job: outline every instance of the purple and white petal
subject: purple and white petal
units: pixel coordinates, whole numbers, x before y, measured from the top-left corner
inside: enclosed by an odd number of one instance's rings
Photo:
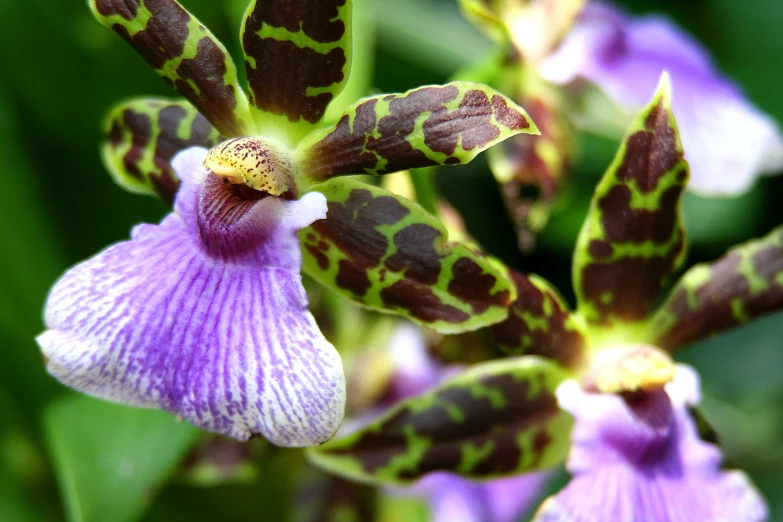
[[[418,497],[426,500],[430,510],[430,521],[435,522],[514,522],[519,520],[536,506],[552,473],[548,471],[544,471],[480,482],[472,481],[451,473],[441,472],[431,473],[412,486],[393,490],[395,494]]]
[[[699,439],[695,425],[686,408],[698,400],[698,378],[690,368],[678,364],[675,380],[662,391],[640,394],[625,400],[618,395],[586,393],[576,381],[566,381],[557,390],[559,405],[574,416],[575,424],[572,436],[572,448],[566,468],[574,477],[562,491],[545,501],[534,519],[535,522],[596,522],[608,520],[620,522],[684,522],[698,520],[745,522],[764,521],[768,515],[764,501],[742,472],[721,470],[721,456],[717,447]]]
[[[442,379],[443,367],[437,360],[428,353],[427,341],[421,328],[411,323],[405,322],[398,324],[387,342],[387,350],[393,370],[393,376],[386,396],[389,400],[394,401],[420,394],[433,386]]]
[[[734,195],[748,189],[759,174],[779,172],[783,165],[783,137],[775,121],[752,104],[735,85],[717,71],[704,48],[666,18],[652,15],[633,19],[605,4],[593,3],[585,9],[579,21],[560,46],[541,66],[540,74],[553,83],[566,84],[581,77],[596,85],[618,104],[633,112],[643,107],[651,97],[664,70],[670,74],[673,87],[672,108],[680,129],[685,155],[691,170],[689,189],[702,195],[721,196]]]
[[[178,154],[173,164],[182,183],[172,212],[157,225],[142,224],[134,228],[131,239],[114,245],[70,269],[53,287],[44,310],[47,329],[38,339],[51,374],[65,384],[91,395],[121,403],[165,409],[204,429],[245,440],[257,432],[279,446],[312,446],[332,437],[344,415],[345,385],[340,356],[319,330],[307,307],[308,303],[299,274],[301,255],[295,234],[298,229],[326,215],[325,197],[314,192],[295,202],[269,197],[250,202],[233,196],[231,187],[205,171],[202,165],[206,150],[193,148]]]

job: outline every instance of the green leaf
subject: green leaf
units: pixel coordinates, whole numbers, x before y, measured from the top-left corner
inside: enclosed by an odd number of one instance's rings
[[[338,179],[322,184],[316,189],[326,196],[328,204],[327,216],[299,232],[303,254],[303,270],[322,284],[351,299],[370,308],[404,315],[418,323],[443,333],[456,333],[475,329],[506,319],[508,305],[515,299],[514,285],[506,278],[506,269],[498,262],[467,245],[448,241],[447,232],[441,223],[417,204],[383,189],[348,179]]]
[[[312,129],[323,117],[328,105],[343,89],[347,81],[351,63],[351,34],[352,0],[326,0],[315,2],[304,0],[253,0],[247,10],[242,30],[242,43],[249,86],[251,106],[262,134],[279,139],[291,146]],[[283,135],[277,135],[282,129]]]
[[[351,174],[382,174],[434,165],[451,165],[469,162],[481,152],[501,141],[519,133],[538,134],[537,130],[523,109],[500,93],[487,86],[466,82],[454,82],[441,86],[421,87],[402,94],[384,95],[367,98],[348,109],[335,126],[315,131],[304,139],[297,150],[298,157],[297,166],[301,175],[309,178],[316,183],[336,176]]]
[[[162,77],[184,96],[226,137],[254,134],[255,127],[250,114],[246,97],[238,83],[235,65],[225,48],[198,20],[174,0],[89,0],[93,12],[98,21],[114,30],[134,47],[155,70]]]
[[[634,325],[646,318],[656,302],[664,285],[683,260],[685,240],[680,214],[680,198],[688,178],[688,171],[674,118],[670,108],[670,88],[668,77],[664,76],[654,98],[632,125],[613,162],[597,187],[585,222],[577,242],[574,257],[573,274],[579,312],[589,322],[606,328],[618,324]]]
[[[675,286],[667,299],[651,320],[648,327],[648,335],[657,345],[669,350],[674,350],[713,334],[783,308],[783,225],[763,238],[734,247],[715,263],[696,265],[686,272]]]
[[[130,192],[145,194],[156,194],[169,202],[173,200],[180,183],[169,161],[179,152],[191,146],[211,148],[222,140],[218,132],[189,102],[154,98],[136,98],[116,105],[109,113],[105,130],[107,139],[102,146],[102,154],[105,165],[117,183]]]
[[[198,429],[186,423],[178,422],[169,414],[161,411],[140,409],[117,405],[81,396],[70,395],[53,404],[44,414],[44,432],[54,463],[68,518],[72,522],[130,522],[140,517],[157,491],[185,455],[199,435]]]
[[[532,356],[493,361],[477,365],[423,394],[401,402],[391,408],[378,419],[347,436],[329,441],[308,453],[312,462],[328,471],[357,480],[379,483],[406,483],[434,471],[451,471],[468,477],[483,478],[517,474],[556,465],[565,458],[569,445],[571,417],[559,408],[553,391],[567,375],[556,363]]]
[[[552,359],[567,367],[575,367],[582,363],[586,342],[579,326],[557,292],[544,280],[536,276],[527,277],[514,271],[509,271],[517,289],[517,299],[509,309],[509,318],[488,328],[493,341],[502,348],[515,355],[536,355]]]

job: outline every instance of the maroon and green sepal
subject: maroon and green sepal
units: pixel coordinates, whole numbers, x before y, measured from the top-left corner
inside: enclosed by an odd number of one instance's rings
[[[757,317],[783,309],[783,225],[763,238],[735,247],[714,263],[696,265],[683,275],[661,307],[651,319],[648,328],[648,336],[656,345],[671,351],[713,334],[746,322]]]
[[[502,94],[487,86],[466,82],[453,82],[445,85],[422,87],[400,94],[383,95],[367,98],[350,107],[333,127],[314,131],[304,139],[297,149],[298,175],[317,183],[336,176],[352,174],[382,174],[434,165],[450,165],[467,163],[481,152],[501,141],[519,133],[538,134],[537,129],[524,110]]]
[[[352,0],[323,0],[315,3],[310,0],[252,0],[246,12],[242,32],[242,46],[244,50],[251,106],[261,133],[278,139],[291,146],[321,121],[329,104],[343,89],[347,81],[351,63],[351,34]]]
[[[474,478],[488,478],[522,473],[555,465],[564,460],[568,450],[571,422],[570,415],[559,408],[554,391],[566,377],[564,370],[555,363],[535,356],[524,356],[479,364],[444,382],[428,392],[398,403],[377,419],[349,435],[331,440],[308,453],[312,462],[328,471],[356,480],[378,483],[407,483],[435,471],[447,471]]]
[[[685,162],[677,128],[670,106],[671,96],[668,78],[665,74],[653,99],[632,125],[613,162],[597,187],[584,225],[578,239],[574,256],[573,275],[578,304],[577,310],[589,324],[598,325],[605,331],[620,325],[628,326],[639,325],[651,311],[668,279],[680,265],[684,256],[684,231],[680,216],[680,198],[688,178],[688,166]]]
[[[324,194],[328,203],[327,216],[299,232],[303,255],[303,270],[322,284],[359,303],[373,309],[405,315],[416,322],[442,333],[457,333],[476,329],[504,320],[507,315],[507,307],[517,297],[514,286],[507,276],[507,269],[472,246],[449,241],[445,227],[434,217],[417,204],[384,189],[345,178],[324,183],[315,188]]]
[[[569,310],[558,293],[548,282],[534,275],[528,277],[515,271],[509,271],[517,289],[517,299],[509,308],[508,318],[504,321],[490,326],[489,330],[492,341],[512,355],[537,355],[554,360],[566,367],[575,368],[582,363],[586,345],[586,341],[579,323]]]
[[[130,43],[155,70],[162,77],[184,96],[226,137],[255,134],[255,126],[250,114],[246,97],[238,83],[235,65],[225,48],[198,20],[174,0],[88,0],[97,20],[114,30]]]
[[[116,183],[130,192],[157,195],[169,202],[173,201],[179,182],[170,161],[178,152],[192,146],[211,148],[222,140],[217,130],[189,103],[183,100],[172,100],[161,98],[138,98],[119,103],[109,112],[105,127],[106,136],[102,146],[103,161]]]

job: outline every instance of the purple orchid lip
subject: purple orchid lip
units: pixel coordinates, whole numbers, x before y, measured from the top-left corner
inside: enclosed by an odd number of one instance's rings
[[[534,522],[558,522],[565,521],[596,522],[608,520],[645,522],[706,520],[761,522],[768,516],[764,501],[744,474],[738,471],[724,471],[721,467],[721,456],[718,448],[701,440],[687,409],[699,400],[698,375],[687,366],[678,365],[674,380],[662,390],[642,392],[624,396],[585,392],[576,381],[565,381],[557,390],[559,405],[575,417],[571,451],[567,466],[573,477],[567,486],[544,503],[534,518]]]
[[[329,439],[339,427],[345,408],[345,381],[339,354],[319,331],[310,312],[300,276],[301,254],[295,232],[326,215],[325,197],[315,192],[293,201],[271,196],[248,199],[246,191],[228,186],[201,167],[207,150],[194,147],[179,154],[172,163],[182,183],[175,202],[175,210],[156,225],[143,224],[134,228],[131,239],[114,245],[69,270],[53,287],[45,307],[46,331],[37,338],[51,374],[70,387],[101,398],[144,407],[158,407],[171,412],[204,429],[245,440],[259,433],[275,444],[287,446],[315,445]]]

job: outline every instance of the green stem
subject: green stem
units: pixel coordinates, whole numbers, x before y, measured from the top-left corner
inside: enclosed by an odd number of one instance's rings
[[[414,188],[417,202],[426,210],[432,214],[438,216],[436,205],[438,194],[435,185],[435,174],[436,170],[433,166],[410,171],[410,175]]]

